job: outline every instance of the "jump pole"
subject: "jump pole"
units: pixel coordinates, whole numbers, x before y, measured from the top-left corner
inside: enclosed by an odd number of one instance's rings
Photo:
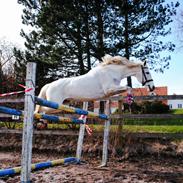
[[[85,129],[86,118],[84,118],[83,121],[84,124],[80,124],[79,137],[78,138],[77,147],[76,154],[76,158],[81,159],[82,149],[84,139]],[[88,102],[84,102],[83,105],[83,110],[88,110]]]
[[[66,105],[59,105],[58,103],[46,100],[41,98],[35,97],[35,101],[37,105],[39,105],[49,107],[54,109],[58,109],[64,111],[77,114],[80,115],[87,115],[89,117],[95,117],[105,120],[109,119],[107,118],[109,117],[105,114],[100,114],[89,111],[83,109],[71,107]]]
[[[32,150],[32,143],[33,129],[34,109],[34,103],[35,87],[36,67],[36,63],[30,62],[27,64],[26,79],[26,87],[29,88],[34,88],[25,94],[24,113],[24,118],[23,135],[22,148],[21,167],[21,179],[20,177],[21,183],[27,183],[31,182],[30,179],[31,170]]]
[[[54,115],[50,115],[38,113],[34,113],[34,119],[44,119],[50,121],[52,121],[56,123],[62,123],[60,124],[67,123],[82,124],[84,123],[83,120],[79,119],[72,117],[74,118],[63,117]],[[14,109],[12,108],[1,106],[0,107],[0,113],[11,114],[9,115],[14,115],[22,117],[24,116],[23,111]]]
[[[37,171],[38,170],[47,168],[60,165],[65,164],[75,163],[79,163],[79,160],[77,158],[73,157],[69,157],[69,158],[60,159],[49,161],[37,163],[31,165],[31,170]],[[18,174],[22,173],[21,172],[21,166],[12,168],[5,169],[1,169],[0,172],[0,177],[10,176]]]

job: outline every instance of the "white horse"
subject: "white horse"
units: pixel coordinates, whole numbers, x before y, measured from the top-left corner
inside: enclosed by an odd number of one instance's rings
[[[120,85],[121,80],[127,77],[131,76],[135,76],[139,82],[148,87],[151,92],[155,89],[152,77],[146,64],[146,62],[141,62],[137,63],[130,61],[124,57],[118,56],[113,56],[107,55],[102,58],[103,62],[91,70],[86,74],[77,77],[65,78],[59,79],[42,87],[42,88],[38,97],[55,102],[59,103],[60,105],[67,99],[83,101],[88,101],[101,99],[121,92],[129,88],[128,87]],[[54,109],[37,105],[35,112],[43,112],[47,113]]]

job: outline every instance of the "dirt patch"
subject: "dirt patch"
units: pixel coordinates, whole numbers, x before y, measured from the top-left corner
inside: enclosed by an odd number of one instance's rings
[[[121,139],[114,145],[115,140],[111,135],[109,147],[109,157],[108,166],[103,168],[97,167],[101,164],[102,150],[102,145],[103,141],[102,137],[86,137],[85,140],[83,150],[83,157],[84,163],[80,164],[59,166],[35,172],[32,172],[32,182],[39,183],[183,183],[183,140],[175,141],[164,139],[149,139],[133,138],[129,135]],[[75,155],[77,142],[77,138],[75,136],[43,135],[35,135],[33,142],[33,156],[32,161],[33,163],[58,159]],[[13,134],[9,134],[1,136],[0,147],[0,168],[4,168],[20,166],[21,146],[21,135]],[[0,178],[0,183],[15,183],[20,182],[20,177],[18,174],[17,176],[11,177]]]
[[[38,183],[100,183],[136,183],[183,183],[183,160],[174,158],[152,157],[134,157],[127,160],[122,160],[118,158],[110,158],[107,167],[99,168],[98,165],[100,165],[100,160],[96,159],[84,159],[87,161],[83,164],[79,165],[66,165],[54,167],[47,169],[38,171],[32,173],[31,177],[33,182]],[[47,161],[49,159],[53,160],[61,157],[57,156],[50,156],[37,154],[33,154],[33,162]],[[15,177],[3,178],[0,179],[0,183],[16,183],[20,181],[20,176],[13,176]],[[5,159],[1,159],[1,163],[5,165],[10,165],[10,161],[13,164],[17,164],[17,158],[19,155],[15,153],[13,157],[17,157],[13,161]],[[0,155],[2,157],[6,154],[1,152]],[[11,152],[9,156],[12,156]]]

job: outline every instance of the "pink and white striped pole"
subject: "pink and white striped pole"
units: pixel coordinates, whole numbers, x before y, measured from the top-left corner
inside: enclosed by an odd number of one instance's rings
[[[32,89],[33,88],[28,88],[26,89],[26,87],[23,85],[19,84],[19,86],[25,88],[25,89],[26,90],[21,91],[10,92],[8,93],[0,94],[0,97],[11,96],[9,95],[14,95],[22,93],[31,91]]]

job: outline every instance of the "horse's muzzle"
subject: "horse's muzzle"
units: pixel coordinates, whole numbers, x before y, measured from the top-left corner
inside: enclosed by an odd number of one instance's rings
[[[153,84],[152,88],[150,85],[149,88],[150,92],[154,91],[155,90],[155,86]]]

